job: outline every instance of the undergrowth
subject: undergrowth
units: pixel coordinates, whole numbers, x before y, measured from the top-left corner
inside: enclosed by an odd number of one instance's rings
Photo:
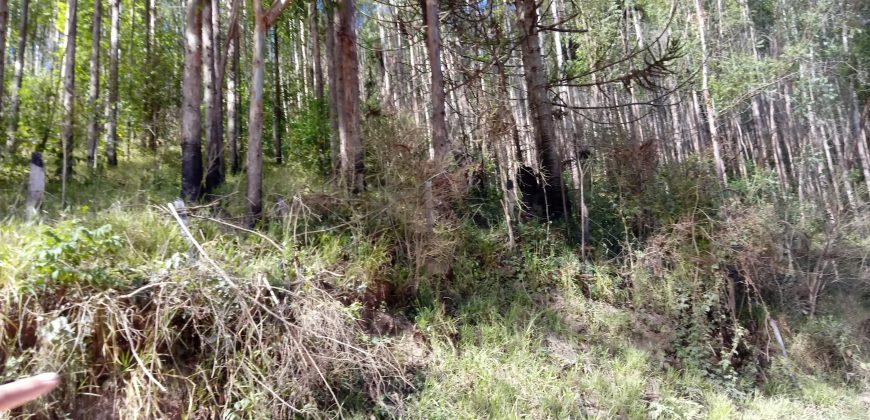
[[[66,207],[59,207],[59,192],[51,189],[38,221],[26,223],[18,217],[21,200],[20,176],[3,179],[0,206],[7,212],[0,227],[0,380],[53,369],[63,375],[63,387],[43,400],[13,412],[12,417],[219,418],[361,417],[446,418],[863,418],[870,408],[868,272],[863,263],[870,249],[867,216],[845,213],[835,231],[818,222],[818,209],[775,194],[770,174],[758,173],[719,196],[703,161],[659,169],[644,185],[600,184],[589,193],[593,258],[582,258],[571,226],[527,220],[514,227],[516,246],[510,248],[496,193],[469,180],[493,168],[459,167],[434,188],[438,221],[430,234],[424,222],[421,163],[426,157],[424,138],[404,120],[369,120],[365,134],[393,140],[372,145],[370,191],[359,197],[349,197],[307,170],[323,157],[320,140],[303,131],[306,160],[265,169],[266,221],[255,233],[241,228],[243,177],[231,176],[210,202],[188,208],[191,237],[184,237],[167,204],[174,199],[178,167],[155,164],[161,157],[134,156],[125,170],[91,173],[82,167],[69,185]],[[606,172],[604,163],[592,162],[593,170]]]

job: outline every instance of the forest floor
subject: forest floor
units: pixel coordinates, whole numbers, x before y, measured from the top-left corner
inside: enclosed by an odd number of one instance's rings
[[[678,302],[684,286],[665,280],[644,287],[625,261],[601,258],[585,262],[557,227],[529,223],[518,228],[516,248],[509,249],[504,225],[474,221],[499,203],[470,202],[431,238],[421,236],[416,212],[405,197],[375,185],[360,198],[348,198],[293,165],[266,168],[267,223],[255,234],[242,230],[244,177],[232,175],[208,205],[192,207],[189,225],[194,242],[183,235],[167,204],[176,199],[178,168],[147,157],[122,163],[122,168],[89,175],[82,167],[67,191],[67,205],[61,209],[58,189],[50,188],[40,221],[28,224],[12,213],[21,208],[23,173],[11,173],[3,183],[0,208],[9,212],[0,225],[1,381],[45,370],[59,370],[65,385],[45,400],[12,413],[17,416],[92,418],[262,418],[299,417],[508,418],[868,418],[870,393],[866,348],[870,311],[864,295],[832,286],[812,319],[783,309],[777,315],[789,356],[784,358],[774,340],[730,339],[736,356],[710,357],[718,333],[688,329],[685,308],[651,304],[657,299]],[[748,336],[767,329],[757,326],[730,331]],[[715,289],[699,294],[718,302]]]

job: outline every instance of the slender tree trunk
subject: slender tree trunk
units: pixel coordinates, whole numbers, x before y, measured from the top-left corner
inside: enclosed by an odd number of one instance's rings
[[[305,65],[300,56],[300,47],[296,42],[292,42],[295,37],[295,29],[294,20],[288,20],[287,34],[288,38],[291,42],[288,46],[289,51],[288,55],[291,62],[292,72],[284,72],[284,76],[294,75],[296,79],[293,84],[292,89],[295,93],[295,99],[294,108],[299,109],[302,105],[303,97],[304,93]],[[288,94],[292,92],[288,91]]]
[[[251,59],[252,71],[250,91],[248,135],[247,170],[247,192],[248,208],[246,221],[249,226],[255,225],[262,215],[262,142],[263,120],[264,54],[266,39],[266,32],[284,9],[291,3],[287,0],[276,0],[268,12],[263,10],[262,0],[253,0],[254,18],[253,47]]]
[[[578,139],[578,125],[575,119],[576,115],[572,111],[568,110],[568,114],[563,116],[561,120],[562,130],[562,138],[565,143]],[[559,78],[564,77],[564,62],[562,46],[563,46],[562,35],[558,30],[553,32],[553,40],[556,58],[556,73]],[[555,25],[559,26],[561,20],[564,15],[564,3],[560,0],[556,0],[552,7],[552,17]],[[574,98],[572,94],[572,87],[559,86],[557,89],[560,100],[570,105],[574,104]]]
[[[224,181],[223,146],[223,78],[224,74],[222,54],[222,45],[220,33],[220,13],[218,0],[206,0],[203,16],[203,38],[210,38],[209,42],[203,42],[206,83],[205,99],[206,103],[206,134],[207,138],[206,153],[206,164],[204,184],[204,193],[210,193]],[[208,78],[210,72],[211,77],[210,84]]]
[[[7,149],[7,154],[12,155],[15,153],[17,132],[19,119],[20,99],[20,92],[23,82],[25,53],[28,28],[29,6],[30,0],[22,0],[20,8],[20,13],[19,38],[17,47],[15,52],[16,56],[14,68],[14,78],[10,112],[6,143]]]
[[[247,170],[247,196],[248,204],[247,225],[252,226],[260,219],[262,211],[262,146],[263,112],[264,68],[264,54],[267,28],[262,7],[261,0],[253,0],[253,6],[255,15],[251,63],[252,67],[250,91],[248,133]]]
[[[309,15],[309,35],[312,59],[312,75],[314,87],[314,93],[317,100],[322,101],[324,97],[324,86],[323,73],[321,59],[320,42],[318,20],[318,15],[317,0],[310,0],[308,9]]]
[[[345,186],[354,194],[365,191],[363,151],[361,138],[359,76],[357,48],[357,39],[355,23],[355,9],[353,0],[340,0],[338,9],[337,36],[338,58],[337,63],[340,68],[338,72],[341,87],[339,101],[339,130],[341,142],[342,168],[344,175]]]
[[[513,216],[515,203],[512,199],[514,196],[514,183],[510,176],[512,172],[506,147],[504,144],[506,139],[500,136],[492,140],[495,144],[494,146],[495,160],[497,165],[499,178],[499,183],[503,193],[501,202],[508,236],[508,249],[512,249],[515,245]]]
[[[334,7],[330,5],[327,9],[325,37],[329,93],[328,100],[329,116],[331,129],[330,134],[331,158],[333,174],[340,179],[341,173],[341,167],[338,106],[340,89],[339,80],[337,74],[338,68],[337,61],[336,38],[334,21],[335,17],[335,12]]]
[[[68,6],[67,29],[66,33],[67,37],[62,79],[63,83],[63,95],[62,104],[64,115],[61,130],[61,140],[62,162],[61,170],[62,180],[62,206],[65,200],[66,183],[73,170],[74,164],[74,139],[75,103],[75,68],[77,25],[77,0],[69,0]]]
[[[430,70],[431,116],[432,125],[431,138],[430,159],[434,164],[434,170],[438,173],[444,165],[448,150],[445,97],[443,76],[441,65],[441,45],[438,0],[424,0],[424,8],[423,13],[426,30],[426,38],[428,58]],[[427,179],[424,186],[425,190],[424,198],[425,202],[427,232],[432,233],[434,228],[434,205],[431,179]]]
[[[279,56],[279,39],[277,27],[272,31],[273,41],[273,53],[272,70],[274,99],[273,108],[273,125],[272,129],[273,151],[276,163],[281,164],[283,160],[282,151],[283,126],[282,89]]]
[[[308,42],[311,38],[307,33],[307,26],[306,22],[298,21],[298,41],[301,57],[305,67],[303,74],[303,80],[304,94],[306,97],[310,97],[314,89],[313,80],[313,63],[310,56],[309,49],[310,46]]]
[[[154,2],[157,0],[145,0],[144,8],[145,32],[145,49],[147,73],[145,86],[146,90],[145,97],[146,131],[145,135],[147,147],[152,151],[156,151],[157,147],[157,106],[155,98],[155,87],[154,78],[157,71],[155,68],[154,52],[156,41],[155,35],[156,23],[156,10],[154,10]]]
[[[96,169],[96,153],[99,134],[98,109],[100,81],[100,43],[102,28],[101,24],[102,18],[102,5],[101,0],[94,0],[94,9],[92,27],[92,43],[90,57],[90,75],[88,95],[88,106],[89,118],[87,132],[88,141],[87,158],[89,166]]]
[[[751,142],[751,140],[746,138],[743,128],[740,123],[738,116],[733,116],[729,120],[732,131],[732,134],[736,140],[738,149],[735,154],[739,173],[742,179],[748,179],[748,174],[746,162],[751,159],[745,152],[747,149],[746,144]]]
[[[857,194],[852,182],[849,178],[849,169],[845,152],[845,148],[848,147],[848,139],[850,132],[848,123],[840,111],[839,106],[835,106],[832,111],[831,120],[828,127],[832,135],[832,142],[837,155],[838,165],[838,176],[842,181],[847,199],[849,204],[853,209],[857,209],[863,205],[862,201]]]
[[[201,186],[203,171],[201,143],[201,119],[200,108],[202,101],[202,53],[201,49],[203,0],[187,0],[185,34],[185,51],[184,74],[182,90],[182,130],[181,134],[182,170],[182,198],[187,201],[197,201],[201,195]]]
[[[127,140],[125,143],[125,156],[128,162],[131,156],[130,147],[137,135],[137,130],[132,130],[131,114],[127,112],[125,120],[127,136]],[[133,52],[134,46],[134,41],[136,38],[136,9],[135,4],[129,7],[130,14],[129,17],[130,26],[128,47],[125,51]],[[125,84],[130,89],[133,84],[131,74],[131,72],[124,72]],[[127,54],[127,58],[128,68],[133,68],[134,65],[133,54]],[[145,149],[145,138],[143,135],[140,149]],[[118,141],[117,146],[121,145]]]
[[[449,151],[449,145],[447,137],[446,114],[444,83],[441,65],[441,37],[440,33],[438,0],[425,0],[425,8],[426,40],[431,79],[431,100],[432,142],[434,153],[433,159],[438,166],[443,165]]]
[[[701,112],[697,92],[692,88],[691,95],[691,102],[686,103],[690,111],[687,119],[688,119],[692,136],[693,146],[696,154],[701,155],[705,147],[705,139],[701,125]]]
[[[0,0],[0,115],[2,115],[3,105],[4,105],[3,101],[5,94],[5,74],[6,52],[6,42],[8,27],[8,19],[9,13],[8,4],[8,0]]]
[[[231,172],[235,174],[239,172],[240,168],[238,144],[239,146],[240,128],[239,119],[240,97],[238,90],[240,57],[239,44],[239,40],[242,34],[238,34],[230,40],[228,55],[231,57],[230,68],[227,85],[227,139],[229,144],[229,148]]]
[[[224,145],[224,115],[223,111],[224,93],[224,83],[226,68],[226,51],[223,51],[223,42],[220,31],[220,26],[219,0],[212,0],[213,16],[212,20],[214,40],[216,76],[215,91],[215,111],[213,117],[213,135],[210,143],[208,160],[209,164],[206,171],[206,182],[210,183],[212,188],[224,182],[225,174]],[[239,24],[236,22],[230,22],[230,26]]]
[[[409,42],[410,76],[408,80],[410,87],[410,94],[412,101],[412,108],[415,121],[415,125],[419,126],[421,125],[420,114],[421,112],[419,102],[419,91],[416,81],[415,83],[416,77],[412,77],[417,68],[415,50],[413,42]]]
[[[117,160],[116,150],[118,142],[117,126],[118,128],[119,75],[120,6],[122,0],[110,0],[111,18],[110,46],[109,55],[110,66],[109,73],[109,82],[108,101],[106,109],[106,145],[107,161],[110,166],[117,166]]]
[[[383,104],[398,109],[398,106],[395,101],[394,91],[392,87],[389,60],[389,56],[393,54],[391,50],[389,39],[386,33],[385,25],[379,23],[378,28],[378,35],[380,44],[376,54],[379,54],[378,67],[381,79],[380,86],[380,99]],[[384,20],[384,16],[382,12],[384,6],[379,4],[376,7],[376,15],[378,20]]]
[[[619,111],[625,113],[626,125],[628,126],[630,134],[629,141],[631,146],[636,146],[644,143],[643,130],[642,124],[638,121],[637,116],[640,113],[637,105],[634,105],[637,101],[635,90],[630,83],[624,87],[628,92],[629,96],[625,102],[632,104],[624,107]],[[628,27],[631,23],[630,18],[625,20],[624,24],[620,26],[621,37],[623,44],[623,55],[630,55],[632,49]],[[629,59],[628,66],[628,71],[635,71],[633,64]],[[630,16],[634,15],[628,7],[625,13]]]
[[[212,0],[204,0],[201,11],[202,17],[202,41],[201,45],[202,51],[203,91],[203,121],[206,146],[205,168],[206,178],[203,184],[203,193],[208,194],[215,185],[211,185],[207,178],[212,165],[211,160],[212,156],[213,140],[215,133],[215,109],[217,105],[215,101],[215,85],[217,84],[215,70],[215,40],[212,22],[212,15],[217,12],[212,9]]]
[[[776,129],[775,112],[775,107],[773,103],[770,103],[768,110],[768,121],[771,128],[770,132],[771,140],[774,150],[774,157],[781,190],[784,195],[788,190],[788,181],[786,175],[784,163],[779,144],[780,142],[778,129]]]
[[[717,176],[723,186],[727,185],[727,178],[718,131],[716,113],[708,85],[709,73],[708,61],[709,57],[707,50],[705,21],[704,12],[701,4],[701,0],[694,0],[700,42],[702,54],[701,79],[702,83],[702,92],[705,105],[708,127],[710,133],[713,150],[714,163]]]
[[[304,72],[304,65],[299,62],[297,42],[293,42],[294,38],[294,20],[288,18],[287,34],[287,38],[289,42],[285,56],[288,56],[292,70],[279,71],[279,81],[281,88],[280,102],[283,115],[290,115],[292,110],[301,108],[303,102],[301,86],[301,72]],[[285,66],[287,65],[285,60]]]
[[[390,85],[392,90],[397,93],[397,106],[407,110],[407,107],[411,104],[410,98],[409,79],[407,68],[405,61],[405,48],[401,29],[400,22],[396,20],[393,25],[395,37],[395,42],[391,44],[394,49],[395,78],[391,78]],[[395,10],[391,7],[391,16],[396,16]]]
[[[858,152],[861,164],[860,166],[866,185],[868,193],[870,193],[870,146],[867,145],[870,143],[870,130],[867,129],[867,122],[870,121],[870,99],[866,103],[859,119],[857,135],[855,141],[858,142]]]
[[[561,160],[559,155],[554,122],[552,108],[547,92],[548,86],[546,78],[546,69],[543,63],[538,30],[538,19],[537,6],[535,0],[516,0],[516,6],[519,19],[523,65],[528,92],[528,99],[534,133],[538,159],[544,182],[546,202],[546,209],[548,216],[557,218],[562,216],[566,206],[561,174]]]

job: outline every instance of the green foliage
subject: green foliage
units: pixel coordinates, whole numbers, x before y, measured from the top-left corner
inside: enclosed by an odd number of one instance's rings
[[[363,198],[349,201],[294,164],[266,168],[266,186],[295,206],[290,214],[276,217],[263,233],[278,242],[280,250],[256,235],[242,235],[206,220],[193,220],[190,228],[211,257],[272,310],[286,308],[280,302],[291,295],[285,318],[332,337],[395,363],[412,363],[416,391],[405,390],[373,398],[365,392],[372,360],[323,370],[348,415],[367,413],[410,418],[519,417],[728,418],[761,415],[851,414],[862,406],[857,397],[866,352],[854,339],[860,325],[826,317],[808,325],[797,319],[784,331],[793,366],[773,358],[766,395],[755,394],[761,351],[777,352],[762,341],[763,309],[757,295],[744,291],[733,323],[726,285],[739,273],[750,273],[762,290],[781,275],[771,253],[779,240],[778,211],[775,175],[764,171],[730,185],[733,203],[719,201],[707,163],[699,161],[659,170],[639,191],[597,183],[588,203],[598,225],[592,244],[607,234],[621,251],[582,260],[560,224],[522,223],[515,230],[516,247],[509,250],[497,196],[484,189],[470,198],[458,225],[421,238],[416,203],[407,198],[417,185],[400,162],[382,160],[379,167],[396,172],[387,187],[375,186]],[[123,295],[143,286],[167,288],[149,295],[160,304],[161,318],[121,298],[102,310],[134,314],[150,321],[143,329],[114,319],[91,324],[69,315],[69,337],[78,337],[87,325],[105,325],[148,338],[134,349],[147,365],[166,354],[197,367],[205,363],[245,364],[255,371],[226,385],[227,408],[214,409],[225,417],[270,416],[281,406],[253,378],[275,385],[292,380],[285,393],[295,398],[299,390],[312,390],[296,408],[314,416],[330,412],[333,402],[315,371],[274,378],[275,354],[295,355],[269,314],[255,313],[255,324],[233,316],[250,301],[239,299],[207,268],[182,258],[187,248],[173,220],[144,204],[165,202],[175,194],[173,165],[155,166],[143,159],[128,173],[89,174],[70,183],[70,199],[94,202],[92,208],[47,206],[47,214],[64,219],[47,226],[14,223],[0,232],[0,257],[5,288],[37,294],[67,289],[65,300],[81,302],[98,291]],[[118,349],[107,370],[123,373],[139,396],[149,382],[128,349]],[[360,356],[335,342],[311,334],[303,339],[316,360],[326,363]],[[374,312],[414,320],[405,335],[377,336],[362,328]],[[621,208],[622,203],[643,203],[656,228],[643,237],[634,235],[630,222],[637,214]],[[87,346],[57,347],[41,349],[61,361],[73,355],[88,373]],[[403,133],[399,123],[382,120],[367,129]],[[425,271],[435,254],[448,272],[433,276]],[[209,407],[210,391],[190,397],[196,406]],[[154,367],[158,380],[171,385],[173,372]],[[807,381],[804,388],[791,386],[789,376],[799,372]],[[415,339],[425,343],[410,356],[402,348]],[[319,297],[315,301],[299,300],[294,289]],[[14,360],[29,364],[35,358],[19,351]],[[261,346],[251,351],[222,353],[221,348],[247,348]],[[856,231],[845,244],[864,246]],[[152,353],[151,343],[176,343]],[[228,203],[224,211],[235,214],[243,207]],[[133,189],[144,191],[131,197],[114,193]],[[304,369],[308,359],[300,358],[292,365]],[[193,333],[187,323],[204,333]]]
[[[474,221],[478,226],[485,227],[490,227],[498,225],[504,217],[504,211],[501,204],[501,190],[488,183],[478,186],[472,187],[468,194],[464,198],[460,211],[463,217],[467,217]],[[486,176],[496,176],[491,173]]]
[[[382,45],[377,19],[363,18],[359,26],[368,191],[353,197],[323,180],[330,174],[330,127],[325,103],[302,98],[303,76],[283,58],[306,42],[297,38],[307,13],[305,2],[294,2],[275,25],[282,54],[281,78],[283,98],[266,95],[265,109],[288,105],[285,164],[264,167],[265,220],[256,234],[235,227],[246,206],[243,175],[230,175],[209,206],[194,207],[190,230],[204,251],[197,260],[184,258],[189,245],[160,207],[178,194],[178,148],[174,145],[181,66],[179,4],[160,0],[152,61],[146,61],[142,26],[143,2],[125,2],[121,19],[121,168],[91,171],[78,163],[61,206],[57,179],[59,63],[64,48],[53,41],[64,28],[68,1],[32,3],[33,70],[24,81],[18,156],[0,162],[0,207],[9,214],[0,227],[0,339],[3,379],[45,367],[62,367],[67,386],[43,406],[24,407],[24,417],[90,417],[74,410],[103,394],[122,417],[261,418],[368,416],[412,418],[858,418],[866,415],[868,384],[868,220],[859,212],[829,215],[822,206],[781,192],[776,173],[747,163],[748,176],[734,178],[723,192],[706,157],[663,162],[675,141],[666,127],[654,126],[658,160],[637,153],[624,126],[584,122],[583,139],[591,148],[586,194],[591,244],[577,244],[577,227],[570,222],[516,221],[510,248],[494,163],[484,159],[495,136],[476,124],[473,138],[481,185],[466,190],[463,169],[451,167],[459,198],[441,186],[434,227],[426,227],[422,186],[429,177],[427,132],[405,111],[382,103],[382,65],[408,67],[393,46]],[[846,137],[837,124],[851,109],[839,108],[847,90],[866,100],[870,38],[861,21],[867,6],[821,1],[752,0],[748,23],[737,1],[707,3],[710,90],[730,147],[729,121],[740,122],[750,96],[758,93],[784,119],[782,99],[789,99],[798,131],[812,111],[833,140]],[[659,46],[679,38],[686,59],[675,60],[662,89],[626,91],[615,82],[580,100],[594,108],[601,99],[648,101],[674,83],[686,102],[701,55],[692,3],[662,0],[566,2],[562,25],[563,69],[547,64],[551,77],[582,84],[617,79],[648,64],[649,52],[625,59],[669,24]],[[448,59],[451,96],[473,108],[493,98],[492,49],[517,54],[514,28],[502,27],[502,39],[475,40],[459,16],[475,9],[443,8],[444,33],[461,45],[493,46]],[[79,1],[75,157],[81,160],[85,120],[97,111],[86,106],[92,0]],[[17,219],[27,172],[26,154],[37,147],[45,152],[49,181],[40,219],[30,224]],[[822,191],[828,179],[812,179],[827,162],[821,148],[788,137],[790,174]],[[408,42],[420,41],[417,8],[400,8],[381,22],[396,22]],[[816,317],[804,316],[807,278],[825,281]],[[480,14],[478,22],[513,22],[514,6],[487,4],[492,21]],[[155,155],[145,155],[135,143],[152,129],[165,144]],[[790,358],[781,357],[767,325],[778,320]],[[639,105],[619,112],[654,109],[647,121],[685,108]],[[610,110],[588,109],[582,115],[592,121],[614,121]],[[744,32],[750,23],[757,29],[759,61]],[[754,121],[745,138],[769,140]],[[551,35],[540,40],[547,60],[556,46]],[[156,127],[149,122],[146,103],[158,108]],[[17,39],[17,14],[12,12],[9,39]],[[363,1],[357,10],[369,17],[379,14]],[[109,37],[104,35],[101,50],[105,67]],[[542,8],[541,27],[555,23]],[[829,220],[835,216],[844,223],[833,233]],[[859,170],[853,169],[852,180],[863,185]],[[247,98],[244,76],[238,94]],[[833,149],[836,160],[850,151]]]
[[[608,182],[599,183],[587,194],[587,204],[590,220],[590,235],[592,242],[600,245],[601,251],[611,255],[619,255],[626,251],[626,246],[640,245],[660,228],[674,224],[693,214],[712,212],[720,203],[719,187],[707,161],[691,159],[684,162],[648,168],[635,169],[631,165],[644,165],[640,163],[628,162],[628,170],[598,165],[593,168],[593,177],[607,176]],[[639,180],[633,170],[647,171],[652,174],[644,181]]]
[[[751,205],[758,205],[776,201],[780,194],[777,177],[776,173],[772,170],[759,170],[753,165],[749,165],[748,170],[750,176],[733,179],[729,183],[729,187],[742,202]]]
[[[862,359],[862,352],[866,349],[861,344],[860,335],[855,328],[840,319],[836,319],[831,316],[822,316],[810,320],[802,326],[800,333],[795,336],[791,354],[798,368],[806,374],[837,382],[854,381],[868,375],[868,365]]]
[[[45,140],[50,147],[55,144],[49,140],[56,138],[54,119],[57,113],[55,109],[60,98],[57,87],[58,78],[44,75],[37,75],[23,79],[23,86],[20,91],[21,111],[17,138],[19,142],[18,149],[20,155],[33,150]]]
[[[287,145],[289,159],[297,163],[307,170],[325,176],[329,174],[331,170],[330,139],[331,130],[326,102],[310,98],[303,107],[293,114],[289,122],[290,137]]]
[[[33,265],[34,271],[39,277],[35,284],[40,285],[51,283],[62,286],[75,285],[85,285],[102,288],[118,285],[118,270],[112,258],[121,248],[121,238],[112,232],[112,225],[104,225],[94,229],[89,229],[74,222],[70,221],[45,230],[43,242],[36,253]]]

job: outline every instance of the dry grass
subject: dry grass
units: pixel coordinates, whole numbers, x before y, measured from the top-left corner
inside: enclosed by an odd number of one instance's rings
[[[386,411],[401,410],[401,395],[414,388],[408,377],[422,362],[425,346],[414,338],[373,339],[359,313],[319,286],[328,280],[322,274],[315,279],[297,270],[293,281],[270,279],[260,270],[232,270],[230,264],[208,255],[219,255],[228,237],[221,236],[196,244],[198,258],[183,258],[177,236],[168,240],[175,252],[159,264],[152,261],[164,252],[161,246],[151,247],[136,267],[108,288],[76,282],[60,284],[47,279],[28,287],[40,278],[26,261],[42,229],[34,227],[29,237],[18,237],[19,252],[2,246],[4,255],[18,255],[4,259],[4,265],[15,266],[0,290],[4,304],[0,325],[3,346],[0,355],[5,379],[48,369],[61,372],[65,386],[50,397],[48,404],[28,404],[15,415],[87,418],[211,418],[224,416],[285,418],[296,415],[342,416],[348,410],[379,406]],[[147,248],[133,229],[121,229],[131,251]],[[10,229],[4,236],[15,237]]]

